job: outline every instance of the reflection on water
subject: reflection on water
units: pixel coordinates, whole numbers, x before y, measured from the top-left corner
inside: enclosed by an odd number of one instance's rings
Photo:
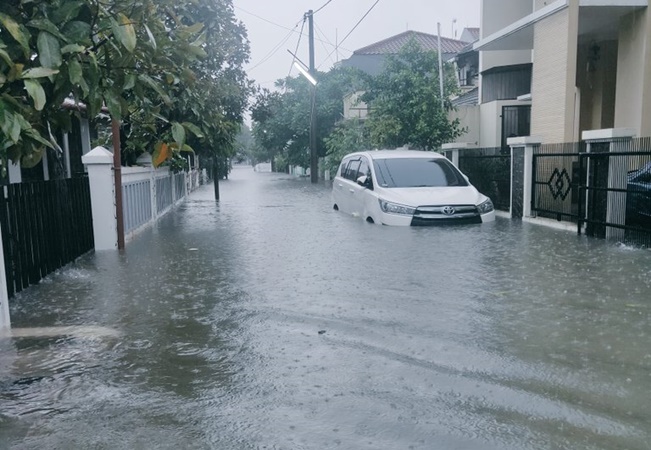
[[[29,333],[0,341],[0,448],[25,449],[47,448],[348,449],[538,449],[543,448],[648,449],[651,438],[651,327],[650,322],[651,252],[622,247],[561,232],[502,220],[480,226],[414,229],[373,226],[332,211],[328,187],[278,174],[255,172],[249,167],[235,169],[230,180],[221,184],[221,203],[214,203],[212,185],[203,188],[135,240],[121,256],[110,252],[87,256],[17,296],[11,308],[15,327],[85,326],[116,333]]]

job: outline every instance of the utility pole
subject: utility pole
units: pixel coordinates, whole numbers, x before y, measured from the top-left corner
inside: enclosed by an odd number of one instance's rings
[[[444,109],[445,102],[444,97],[444,89],[443,70],[442,57],[441,34],[441,26],[440,22],[437,24],[438,28],[438,48],[439,70],[439,74],[441,105],[442,109]]]
[[[312,87],[312,95],[310,117],[310,161],[311,183],[318,183],[319,176],[318,171],[317,138],[317,122],[316,99],[316,85]],[[311,76],[316,78],[314,41],[314,33],[313,10],[309,10],[307,13],[309,28],[309,71]]]
[[[123,250],[125,246],[124,219],[123,212],[122,183],[121,168],[121,161],[120,122],[114,118],[112,120],[112,137],[114,161],[114,174],[116,211],[117,231],[117,240],[118,250]]]

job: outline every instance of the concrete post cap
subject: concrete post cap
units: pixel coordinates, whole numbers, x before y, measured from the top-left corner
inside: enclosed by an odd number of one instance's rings
[[[113,153],[112,153],[103,147],[100,146],[96,147],[88,153],[82,156],[82,163],[86,165],[92,165],[113,164]]]

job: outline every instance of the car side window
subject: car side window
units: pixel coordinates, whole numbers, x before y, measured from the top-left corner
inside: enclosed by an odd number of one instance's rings
[[[360,165],[361,161],[362,160],[358,159],[356,160],[352,160],[348,166],[346,173],[347,174],[343,177],[352,181],[356,181],[358,172]]]
[[[361,161],[357,174],[356,179],[362,176],[365,176],[370,177],[371,173],[370,172],[370,167],[366,159],[367,158],[362,158]]]
[[[346,178],[346,173],[347,167],[350,161],[350,158],[347,158],[343,160],[340,166],[339,176]]]

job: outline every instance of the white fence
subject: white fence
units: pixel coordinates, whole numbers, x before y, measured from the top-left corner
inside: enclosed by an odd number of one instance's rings
[[[125,236],[127,242],[139,231],[167,212],[172,206],[185,198],[188,194],[199,186],[199,174],[196,169],[186,172],[173,174],[167,167],[156,169],[152,167],[150,155],[144,154],[138,159],[139,167],[122,167],[122,179],[123,221]],[[117,249],[117,226],[115,210],[114,180],[112,168],[114,155],[102,147],[97,147],[82,158],[88,170],[90,184],[95,244],[95,250]]]

